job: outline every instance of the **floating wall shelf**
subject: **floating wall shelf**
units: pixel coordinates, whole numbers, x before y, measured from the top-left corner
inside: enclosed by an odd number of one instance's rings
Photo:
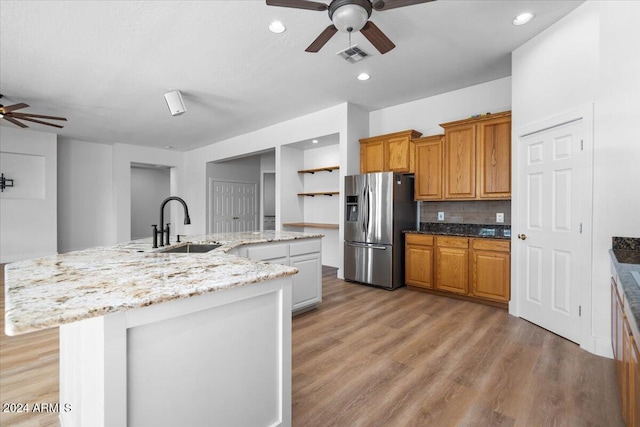
[[[283,223],[282,225],[286,227],[305,227],[312,228],[333,229],[338,229],[340,225],[336,224],[320,223],[300,222],[296,222],[298,223]]]
[[[311,197],[320,196],[330,196],[337,195],[340,193],[336,191],[334,192],[316,192],[302,193],[298,193],[298,196],[307,196]]]
[[[324,167],[320,168],[312,169],[299,170],[298,173],[306,173],[313,174],[317,172],[331,172],[334,170],[338,170],[340,166],[327,166],[329,167]]]

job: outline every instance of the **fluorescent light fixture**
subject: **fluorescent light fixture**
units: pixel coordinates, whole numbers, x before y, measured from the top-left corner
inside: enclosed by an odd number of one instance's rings
[[[170,111],[172,116],[182,115],[186,110],[180,91],[172,91],[164,95],[167,105]]]
[[[370,75],[369,75],[366,73],[360,73],[357,78],[361,81],[365,81],[370,79]]]
[[[518,26],[523,25],[531,21],[535,16],[533,13],[528,12],[520,14],[513,19],[512,24]]]
[[[319,141],[316,139],[312,140],[313,145],[314,144],[317,144]]]
[[[269,26],[269,30],[274,33],[279,34],[285,31],[287,29],[286,28],[282,22],[278,21],[272,21]]]

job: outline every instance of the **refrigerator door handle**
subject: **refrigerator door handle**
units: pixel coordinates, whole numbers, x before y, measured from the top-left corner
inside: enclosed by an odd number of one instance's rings
[[[349,246],[356,247],[373,249],[382,250],[386,250],[387,246],[378,245],[364,244],[355,243],[349,242],[344,242]]]

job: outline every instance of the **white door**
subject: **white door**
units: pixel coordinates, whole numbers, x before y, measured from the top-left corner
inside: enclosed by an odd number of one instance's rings
[[[257,217],[256,184],[252,183],[227,182],[210,180],[209,185],[209,233],[219,233],[252,231],[256,229]]]
[[[512,232],[517,235],[513,243],[517,248],[518,273],[516,279],[519,316],[574,342],[580,342],[581,286],[589,287],[590,251],[590,234],[584,228],[591,225],[591,150],[585,148],[585,120],[580,118],[564,124],[524,134],[518,138],[518,214],[517,227]]]

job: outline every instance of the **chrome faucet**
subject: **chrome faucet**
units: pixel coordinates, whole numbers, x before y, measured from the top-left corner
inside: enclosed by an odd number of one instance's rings
[[[175,200],[179,202],[183,205],[185,218],[184,220],[184,224],[187,225],[191,223],[188,211],[188,208],[185,202],[181,197],[172,196],[167,198],[161,203],[160,210],[160,224],[161,230],[158,230],[158,225],[152,225],[153,233],[153,248],[161,247],[170,244],[169,238],[170,236],[170,223],[164,224],[164,208],[167,203],[172,200]],[[160,243],[158,246],[158,235],[160,235]]]

